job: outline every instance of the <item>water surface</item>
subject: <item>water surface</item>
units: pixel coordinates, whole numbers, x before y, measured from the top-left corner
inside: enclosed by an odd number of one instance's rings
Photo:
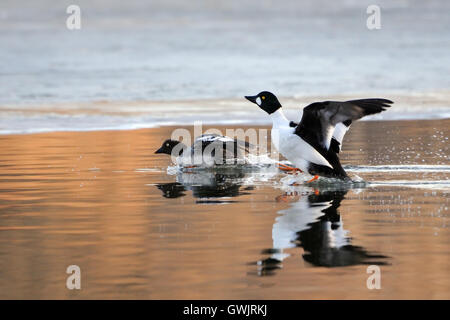
[[[3,62],[0,74],[0,105],[46,104],[50,102],[135,101],[236,98],[269,89],[281,96],[301,96],[376,93],[390,94],[403,93],[414,95],[449,89],[450,43],[449,2],[445,0],[424,1],[410,0],[394,1],[378,0],[376,4],[381,7],[381,30],[369,30],[366,25],[368,6],[375,4],[370,0],[347,0],[341,3],[330,3],[326,0],[286,0],[281,4],[273,0],[229,1],[179,0],[154,0],[150,1],[128,0],[125,7],[123,1],[77,0],[81,10],[81,30],[66,29],[66,9],[73,1],[34,0],[32,5],[24,0],[3,0],[0,6],[0,58]]]
[[[275,169],[175,174],[166,168],[171,164],[167,156],[153,154],[162,141],[170,135],[174,127],[123,131],[68,132],[0,136],[0,298],[68,298],[209,299],[232,298],[236,299],[383,298],[450,298],[449,180],[450,172],[448,141],[450,120],[419,121],[361,122],[354,125],[345,140],[342,160],[350,174],[372,183],[366,186],[310,186],[290,187],[281,182],[289,178]],[[71,291],[65,288],[68,265],[80,265],[82,276],[82,289]],[[382,290],[367,290],[367,265],[380,265]]]

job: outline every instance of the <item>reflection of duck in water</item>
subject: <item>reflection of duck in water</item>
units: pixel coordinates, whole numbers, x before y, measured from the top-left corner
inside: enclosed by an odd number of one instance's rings
[[[168,183],[156,184],[157,188],[161,190],[163,194],[163,197],[168,198],[176,198],[181,197],[187,195],[183,192],[186,191],[185,187],[181,184],[177,182],[170,182],[172,183]]]
[[[177,182],[173,183],[158,184],[157,186],[163,193],[163,197],[170,198],[175,198],[185,196],[185,190],[191,190],[195,198],[199,198],[198,203],[228,203],[233,201],[223,199],[225,200],[218,200],[218,198],[223,198],[236,197],[247,193],[241,191],[245,177],[248,175],[243,172],[237,170],[226,172],[201,172],[197,173],[191,172],[179,172],[177,175]],[[252,190],[253,186],[246,186],[244,190]]]
[[[300,196],[298,201],[291,204],[290,208],[279,211],[280,216],[276,218],[272,230],[273,248],[262,251],[266,254],[271,254],[269,258],[259,261],[259,275],[271,275],[275,269],[279,269],[283,260],[291,255],[282,251],[285,249],[299,247],[304,249],[303,259],[315,266],[334,267],[368,264],[384,265],[385,256],[370,253],[362,247],[352,245],[348,233],[343,227],[343,223],[338,210],[340,204],[348,190],[329,190],[323,191],[319,194],[308,190]]]

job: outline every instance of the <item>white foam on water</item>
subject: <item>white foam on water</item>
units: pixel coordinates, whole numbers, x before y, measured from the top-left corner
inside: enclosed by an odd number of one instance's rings
[[[226,172],[226,170],[245,173],[244,177],[236,180],[242,185],[266,185],[286,191],[297,192],[303,188],[316,188],[320,190],[332,190],[351,189],[357,193],[366,188],[377,187],[401,187],[436,190],[450,190],[450,180],[395,180],[365,181],[357,175],[352,175],[352,182],[346,182],[339,180],[321,177],[317,180],[311,183],[306,183],[312,176],[303,174],[291,175],[284,175],[273,162],[267,166],[247,165],[224,168],[201,168],[185,169],[179,166],[169,166],[167,169],[167,175],[187,176],[191,178],[192,175],[196,177],[198,181],[201,181],[201,177],[211,175],[211,173]],[[433,166],[421,165],[415,166],[398,165],[396,166],[367,166],[360,168],[360,172],[386,172],[403,170],[403,172],[434,172],[450,171],[450,166]]]

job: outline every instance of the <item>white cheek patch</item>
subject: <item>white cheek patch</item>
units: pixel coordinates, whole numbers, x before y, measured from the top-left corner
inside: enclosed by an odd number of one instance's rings
[[[257,105],[260,106],[261,104],[261,98],[259,97],[255,100]]]

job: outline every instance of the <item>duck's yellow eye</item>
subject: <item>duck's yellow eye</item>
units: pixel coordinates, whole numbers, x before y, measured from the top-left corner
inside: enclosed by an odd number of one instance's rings
[[[262,98],[263,101],[265,98],[265,96],[260,97]]]

